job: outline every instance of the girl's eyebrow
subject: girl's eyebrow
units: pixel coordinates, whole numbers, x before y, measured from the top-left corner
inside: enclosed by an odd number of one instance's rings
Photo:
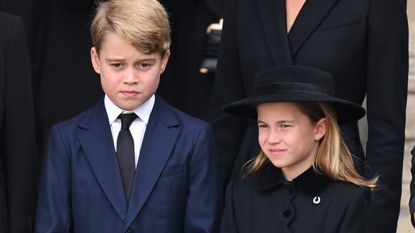
[[[295,121],[293,120],[278,120],[280,121],[276,121],[273,123],[279,123],[277,124],[284,123],[292,123]],[[261,120],[257,120],[257,123],[267,123]]]
[[[272,122],[280,123],[293,122],[295,121],[293,120],[277,120],[279,121],[274,121]],[[259,121],[264,122],[261,120],[256,120]]]

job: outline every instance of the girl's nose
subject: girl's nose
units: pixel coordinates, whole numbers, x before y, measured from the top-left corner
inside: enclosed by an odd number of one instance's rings
[[[269,134],[267,139],[268,143],[273,144],[277,144],[281,142],[281,136],[280,132],[277,131],[279,130],[272,129],[274,130],[270,130]]]

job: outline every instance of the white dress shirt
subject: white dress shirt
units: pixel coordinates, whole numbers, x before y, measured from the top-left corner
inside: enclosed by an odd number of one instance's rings
[[[138,161],[142,143],[151,112],[153,108],[155,101],[155,97],[154,95],[140,106],[132,111],[127,111],[122,109],[117,106],[111,101],[107,95],[105,94],[104,103],[109,121],[112,134],[115,151],[117,151],[117,140],[121,127],[121,120],[117,117],[122,113],[134,113],[138,116],[133,122],[130,126],[130,131],[132,135],[134,142],[135,165],[136,167]]]

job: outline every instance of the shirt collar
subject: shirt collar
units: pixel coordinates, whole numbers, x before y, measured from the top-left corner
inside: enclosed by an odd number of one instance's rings
[[[316,195],[322,192],[326,187],[329,183],[333,182],[330,178],[316,171],[312,166],[300,175],[291,181],[291,182],[286,180],[283,175],[281,169],[276,167],[269,163],[264,167],[257,172],[258,173],[257,188],[261,191],[269,191],[277,188],[285,184],[290,183],[294,185],[298,189],[309,195]]]
[[[120,108],[111,101],[107,95],[105,95],[104,99],[104,103],[110,125],[116,121],[118,116],[122,113],[129,113],[134,112],[147,126],[155,101],[155,95],[153,95],[145,102],[135,109],[131,111],[124,110]]]

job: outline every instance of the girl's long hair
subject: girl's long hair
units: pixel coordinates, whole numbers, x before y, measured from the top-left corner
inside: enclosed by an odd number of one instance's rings
[[[354,165],[353,156],[347,147],[341,135],[340,129],[338,125],[336,113],[332,105],[328,103],[316,102],[293,102],[299,109],[299,110],[309,118],[312,124],[316,124],[320,119],[325,118],[327,123],[326,133],[320,141],[320,143],[313,166],[316,171],[322,173],[334,180],[350,182],[359,186],[364,186],[375,189],[378,177],[367,180],[358,173]],[[257,157],[247,162],[244,166],[247,170],[246,175],[253,174],[270,162],[264,153],[261,151]]]

